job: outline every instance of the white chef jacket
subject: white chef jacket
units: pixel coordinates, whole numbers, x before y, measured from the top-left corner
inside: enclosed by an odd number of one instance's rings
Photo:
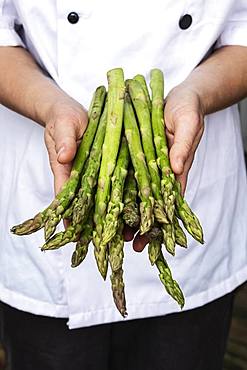
[[[27,48],[44,70],[69,94],[87,107],[95,88],[102,83],[106,84],[106,71],[115,67],[123,67],[127,79],[138,73],[144,74],[148,80],[149,71],[154,67],[161,68],[165,73],[166,92],[185,79],[200,62],[216,48],[226,45],[247,45],[247,0],[227,0],[223,1],[207,0],[155,0],[151,3],[140,0],[119,2],[112,0],[45,0],[38,2],[31,0],[0,0],[0,45],[21,45]],[[1,106],[0,111],[0,154],[1,158],[0,175],[0,288],[0,300],[21,310],[43,315],[68,318],[69,329],[122,320],[114,305],[109,280],[104,282],[98,273],[91,248],[85,261],[77,268],[70,268],[70,260],[74,245],[70,244],[56,251],[41,252],[39,248],[43,243],[43,230],[26,237],[13,236],[9,231],[10,227],[31,217],[50,203],[53,198],[53,180],[43,139],[43,127]],[[204,134],[198,149],[190,172],[186,193],[186,199],[200,219],[204,229],[205,245],[201,246],[189,237],[189,249],[177,248],[175,257],[165,254],[169,264],[186,297],[185,310],[203,305],[233,290],[247,279],[247,187],[237,105],[206,117]],[[134,253],[130,243],[126,243],[124,265],[128,314],[128,319],[156,316],[179,311],[179,307],[165,291],[159,280],[156,268],[150,266],[146,250],[142,253]],[[70,23],[67,16],[74,11],[78,16],[78,23]]]

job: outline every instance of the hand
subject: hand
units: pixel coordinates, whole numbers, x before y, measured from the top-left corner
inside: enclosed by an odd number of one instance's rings
[[[164,112],[166,131],[169,149],[169,156],[172,169],[178,180],[181,184],[182,192],[184,193],[187,181],[188,173],[191,167],[195,153],[203,133],[204,123],[204,116],[203,107],[201,103],[199,94],[189,86],[184,83],[174,88],[168,95],[166,99]],[[134,239],[134,230],[127,228],[125,232],[125,238],[127,242],[133,239],[133,247],[136,252],[141,252],[148,243],[148,238],[145,236],[140,236],[138,233]]]
[[[203,106],[201,102],[199,94],[194,90],[184,83],[174,88],[167,96],[166,101],[164,114],[166,129],[166,135],[168,140],[169,152],[169,156],[172,169],[178,181],[181,183],[182,193],[184,193],[186,186],[188,174],[194,159],[195,152],[198,146],[204,130],[204,117]]]
[[[83,107],[74,100],[67,97],[63,99],[60,99],[52,106],[47,115],[45,129],[45,142],[48,152],[50,164],[54,177],[54,183],[55,193],[57,194],[67,179],[69,178],[73,160],[77,151],[77,147],[87,126],[87,114]]]

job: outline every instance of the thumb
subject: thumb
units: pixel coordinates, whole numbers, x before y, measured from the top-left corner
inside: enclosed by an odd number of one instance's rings
[[[75,125],[67,122],[63,123],[59,122],[59,123],[55,129],[54,138],[56,151],[57,153],[57,159],[59,163],[64,164],[70,163],[74,158],[77,150],[77,140],[79,139],[78,134],[78,130],[77,130]]]
[[[200,130],[200,119],[199,115],[191,116],[191,114],[187,116],[182,116],[176,119],[174,123],[174,140],[170,150],[169,157],[170,155],[170,161],[172,169],[176,175],[180,175],[184,172],[184,168],[186,163],[188,159],[193,153],[195,149],[195,145],[198,140],[197,137]]]

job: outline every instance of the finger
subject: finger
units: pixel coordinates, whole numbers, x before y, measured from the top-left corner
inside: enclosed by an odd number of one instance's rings
[[[189,174],[184,171],[181,175],[177,176],[176,177],[177,181],[180,183],[181,187],[181,195],[184,196],[185,191],[187,183],[187,175]]]
[[[71,225],[71,220],[69,219],[63,219],[63,222],[65,230]]]
[[[172,146],[174,142],[174,137],[173,133],[172,133],[166,128],[165,132],[167,141],[168,148],[170,149]]]
[[[181,191],[182,195],[184,195],[187,183],[188,174],[194,160],[195,153],[200,141],[201,137],[203,133],[203,127],[202,127],[196,136],[192,146],[191,151],[184,165],[184,168],[182,174],[178,175],[176,175],[177,180],[180,182],[181,186]]]
[[[54,177],[54,186],[55,194],[57,194],[61,189],[63,185],[67,180],[69,178],[72,165],[72,163],[66,164],[67,165],[61,164],[57,161],[57,155],[55,147],[53,138],[50,134],[49,132],[45,132],[45,140],[48,153],[49,157],[50,164]]]
[[[133,243],[133,249],[137,252],[141,252],[149,242],[149,240],[147,236],[145,235],[141,235],[138,233],[135,237]]]
[[[181,187],[181,191],[182,195],[184,195],[187,183],[188,174],[190,169],[193,162],[194,156],[194,151],[189,157],[184,166],[184,170],[182,174],[176,176],[177,181],[180,183]]]
[[[54,138],[55,146],[57,154],[57,160],[62,164],[66,164],[70,162],[74,159],[77,149],[77,143],[80,138],[79,135],[81,135],[77,127],[78,126],[73,123],[65,122],[60,122],[56,124],[54,134]]]
[[[56,166],[53,166],[54,182],[54,187],[56,196],[58,193],[62,188],[65,183],[68,179],[70,175],[72,165],[71,163],[66,165],[64,165],[57,163]]]
[[[174,123],[174,141],[170,149],[170,154],[169,152],[170,158],[171,166],[175,174],[180,175],[183,173],[185,164],[189,157],[193,149],[194,143],[198,135],[198,132],[202,130],[201,120],[200,115],[196,113],[191,112],[176,119]]]
[[[126,226],[125,224],[123,233],[124,235],[124,240],[128,242],[129,241],[133,240],[135,234],[137,230],[135,230],[129,226],[127,224]]]

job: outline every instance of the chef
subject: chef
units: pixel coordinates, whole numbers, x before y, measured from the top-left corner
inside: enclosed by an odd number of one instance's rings
[[[13,370],[69,369],[74,370],[129,370],[150,369],[221,370],[230,319],[234,290],[247,279],[247,187],[237,103],[247,94],[247,0],[179,0],[155,0],[151,2],[127,0],[120,2],[109,0],[44,0],[40,2],[29,0],[0,0],[0,158],[0,297],[2,304],[5,340],[8,340]],[[205,244],[201,246],[190,238],[187,250],[177,248],[176,257],[165,256],[185,295],[186,301],[183,312],[165,292],[147,258],[144,240],[138,237],[126,243],[124,264],[128,317],[123,321],[113,303],[109,280],[104,282],[97,271],[91,247],[86,260],[77,269],[71,269],[70,264],[73,244],[55,251],[42,253],[39,248],[43,243],[43,231],[22,238],[9,234],[10,227],[27,219],[46,207],[68,177],[77,146],[87,125],[87,110],[95,87],[106,83],[106,70],[122,66],[127,79],[140,72],[149,80],[149,71],[156,66],[164,72],[166,96],[165,117],[170,148],[171,165],[185,192],[186,199],[201,221],[204,231]]]

